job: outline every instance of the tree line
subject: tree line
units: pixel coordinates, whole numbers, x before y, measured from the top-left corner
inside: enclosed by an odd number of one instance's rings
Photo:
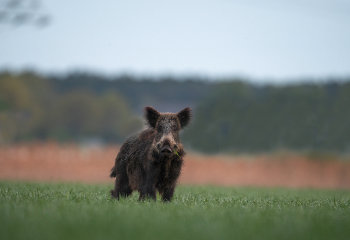
[[[279,86],[269,84],[259,85],[236,79],[228,81],[210,81],[197,77],[140,77],[125,75],[111,77],[85,73],[73,73],[65,75],[44,76],[33,72],[13,73],[3,71],[0,75],[0,143],[9,143],[33,140],[78,141],[94,140],[119,143],[131,134],[141,129],[143,125],[142,110],[144,106],[151,105],[162,111],[177,111],[188,105],[194,109],[193,121],[182,136],[184,143],[190,148],[204,152],[255,152],[272,151],[278,149],[350,152],[350,80],[334,79],[317,84],[309,82]]]
[[[350,81],[342,82],[331,81],[322,84],[302,83],[293,85],[281,86],[266,85],[260,86],[239,82],[218,83],[211,93],[198,104],[194,121],[190,128],[185,134],[185,139],[193,148],[208,152],[226,151],[241,152],[260,152],[284,149],[303,151],[350,152]]]

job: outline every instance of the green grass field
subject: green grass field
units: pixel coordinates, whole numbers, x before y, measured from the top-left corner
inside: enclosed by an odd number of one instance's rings
[[[116,201],[109,197],[110,185],[52,184],[0,182],[0,239],[105,239],[109,238],[118,239],[299,239],[350,239],[350,191],[269,189],[255,188],[195,187],[181,186],[177,188],[173,202],[167,203],[149,201],[145,202],[138,202],[136,193],[130,198]]]

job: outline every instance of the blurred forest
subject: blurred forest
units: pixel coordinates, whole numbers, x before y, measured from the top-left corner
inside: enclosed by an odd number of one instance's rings
[[[0,76],[0,143],[5,144],[35,140],[75,141],[82,142],[121,143],[125,138],[143,128],[142,111],[144,106],[151,105],[162,111],[178,111],[187,106],[194,108],[194,120],[183,135],[183,140],[186,145],[194,150],[211,153],[222,152],[261,152],[285,149],[300,151],[309,150],[337,152],[346,153],[350,152],[350,80],[330,80],[320,84],[306,83],[279,86],[273,85],[258,85],[234,79],[223,81],[209,81],[194,77],[139,77],[124,75],[113,77],[83,73],[73,73],[65,75],[42,75],[31,72],[16,73],[2,72]]]

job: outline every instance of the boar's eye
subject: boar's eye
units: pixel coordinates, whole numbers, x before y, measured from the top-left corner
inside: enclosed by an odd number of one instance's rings
[[[159,132],[162,132],[163,130],[163,128],[160,124],[157,128],[158,133]]]
[[[179,130],[178,126],[174,125],[171,127],[172,131],[178,131]]]

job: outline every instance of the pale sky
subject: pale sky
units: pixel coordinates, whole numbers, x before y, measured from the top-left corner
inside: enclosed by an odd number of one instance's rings
[[[118,1],[98,1],[76,0],[72,1],[42,0],[43,9],[52,16],[52,23],[47,28],[36,28],[32,26],[11,27],[0,23],[0,69],[11,69],[18,70],[30,68],[47,73],[63,73],[74,70],[84,70],[109,74],[125,73],[158,75],[167,74],[181,75],[186,74],[197,74],[205,76],[245,76],[265,81],[272,78],[277,81],[302,77],[324,78],[330,76],[350,76],[350,1],[344,0],[220,0],[182,0],[172,1],[158,0],[136,1],[132,0]]]

